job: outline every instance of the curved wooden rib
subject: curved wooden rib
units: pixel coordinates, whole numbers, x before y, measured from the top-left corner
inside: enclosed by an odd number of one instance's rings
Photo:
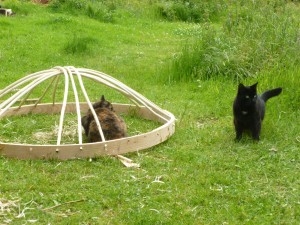
[[[11,94],[7,99],[0,103],[0,119],[4,117],[16,115],[22,115],[30,113],[43,113],[47,114],[56,113],[60,113],[59,129],[56,145],[13,144],[0,142],[0,154],[10,157],[25,159],[33,159],[50,158],[65,159],[81,157],[91,157],[103,155],[116,155],[148,148],[164,141],[170,137],[175,131],[175,117],[169,112],[162,109],[137,92],[109,75],[93,70],[69,66],[67,67],[57,67],[31,74],[17,81],[0,91],[0,97]],[[94,117],[97,117],[84,86],[83,78],[90,79],[107,86],[119,92],[131,100],[135,105],[114,104],[114,107],[117,112],[127,113],[133,109],[142,117],[148,119],[158,121],[164,125],[148,133],[110,141],[105,140],[99,121],[96,121],[100,136],[103,142],[82,144],[81,111],[90,109]],[[65,113],[77,113],[78,133],[78,144],[71,144],[65,145],[61,143]],[[51,79],[51,83],[44,91],[41,96],[34,105],[23,105],[26,101],[33,89],[43,82]],[[56,103],[55,99],[59,78],[64,76],[64,95],[62,103]],[[54,82],[54,89],[52,95],[53,102],[48,104],[39,104],[42,99],[49,90]],[[85,97],[86,103],[79,103],[78,93],[75,80],[73,76],[77,77],[79,88]],[[75,97],[75,103],[67,103],[70,83]],[[18,107],[11,106],[18,101],[22,101]]]

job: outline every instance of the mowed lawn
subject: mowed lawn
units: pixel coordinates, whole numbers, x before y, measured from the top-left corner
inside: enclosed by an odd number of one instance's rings
[[[133,8],[119,8],[114,12],[113,21],[101,21],[79,13],[72,13],[26,2],[9,1],[5,3],[18,13],[12,17],[0,16],[0,89],[28,74],[58,66],[71,66],[95,69],[111,75],[143,95],[161,107],[173,113],[176,118],[176,132],[168,141],[149,149],[124,155],[139,164],[141,168],[127,168],[115,157],[102,157],[90,159],[76,159],[64,161],[52,160],[19,160],[0,157],[0,224],[298,224],[300,220],[299,178],[300,118],[299,66],[273,67],[271,59],[256,73],[243,77],[215,76],[204,79],[200,77],[186,81],[172,80],[172,62],[179,58],[186,45],[199,39],[206,29],[222,30],[222,20],[208,23],[195,23],[158,19],[146,8],[138,8],[139,2],[134,1]],[[233,124],[232,105],[239,82],[249,85],[258,81],[258,92],[281,86],[283,90],[282,94],[268,101],[260,142],[253,141],[245,134],[241,142],[234,142],[235,134]],[[54,126],[54,116],[46,117],[28,115],[24,117],[0,119],[0,142],[21,142],[32,138],[38,129],[50,131]],[[140,122],[125,115],[125,119],[133,134],[152,129],[158,125],[147,120]],[[114,102],[123,102],[123,98],[108,89],[106,98]],[[96,101],[105,90],[92,85],[90,91]],[[141,1],[141,7],[146,7],[146,1]],[[296,3],[292,12],[300,9]]]

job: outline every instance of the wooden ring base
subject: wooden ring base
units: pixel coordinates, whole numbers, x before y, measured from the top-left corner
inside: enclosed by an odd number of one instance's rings
[[[163,125],[149,132],[124,138],[102,142],[77,144],[55,145],[45,145],[23,144],[4,143],[0,142],[0,155],[12,158],[23,159],[57,159],[62,160],[78,158],[87,158],[108,155],[116,155],[143,150],[156,145],[167,140],[171,136],[175,133],[175,117],[170,113],[166,111],[169,117],[167,122],[160,120],[162,119],[143,106],[139,107],[134,105],[120,104],[114,104],[114,108],[117,113],[123,113],[127,114],[133,110],[140,116],[143,118],[163,123]],[[48,114],[59,113],[63,105],[58,103],[56,104],[41,104],[36,106],[32,105],[26,105],[21,108],[13,107],[8,110],[7,111],[4,116],[7,117],[14,115],[25,115],[29,113],[38,114]],[[68,103],[66,107],[66,113],[74,113],[76,109],[75,103]],[[84,110],[88,108],[86,104],[81,103],[80,108]]]

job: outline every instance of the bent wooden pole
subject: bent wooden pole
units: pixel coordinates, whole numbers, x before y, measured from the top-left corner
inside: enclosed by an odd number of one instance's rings
[[[88,69],[71,67],[67,67],[56,67],[52,69],[35,73],[23,78],[0,91],[0,97],[9,96],[0,105],[0,120],[6,117],[31,114],[60,114],[59,130],[56,144],[52,145],[48,144],[43,145],[31,144],[7,143],[2,141],[0,136],[0,155],[21,159],[58,159],[63,160],[75,158],[81,158],[94,157],[106,155],[118,155],[130,152],[139,151],[156,145],[165,141],[175,133],[175,118],[173,114],[161,108],[139,93],[112,77],[101,72]],[[99,134],[104,137],[102,142],[88,143],[83,143],[82,138],[81,116],[80,112],[90,109],[93,114],[95,114],[93,107],[83,82],[91,79],[98,83],[113,89],[131,100],[135,104],[122,104],[114,103],[113,106],[116,112],[127,114],[133,111],[142,118],[159,122],[161,125],[153,130],[142,134],[132,136],[114,140],[105,140],[99,121]],[[64,117],[66,113],[73,113],[77,114],[78,143],[70,144],[65,144],[61,143],[64,121]],[[24,105],[21,97],[27,98],[29,93],[39,85],[44,82],[50,82],[51,82],[40,96],[39,101],[31,105]],[[56,93],[59,89],[57,84],[59,80],[64,82],[63,101],[58,103],[55,99]],[[51,92],[50,87],[53,87],[52,94],[52,103],[41,103],[40,100],[43,99],[47,92]],[[86,102],[79,102],[78,93],[79,89],[83,94]],[[75,102],[68,102],[68,95],[71,90],[75,98]],[[23,103],[18,106],[13,106],[17,100]],[[13,93],[18,87],[20,89],[15,93]],[[66,79],[58,79],[63,76]],[[70,80],[72,88],[69,88]],[[0,127],[0,129],[5,129],[5,127]],[[78,90],[76,86],[80,87]],[[55,81],[54,85],[51,84]]]

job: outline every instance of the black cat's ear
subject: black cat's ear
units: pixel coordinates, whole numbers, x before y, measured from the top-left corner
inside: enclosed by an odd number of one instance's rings
[[[245,87],[241,82],[238,87],[238,89],[244,89]]]
[[[256,83],[251,86],[252,87],[256,87],[258,83],[257,81]]]
[[[257,82],[250,87],[256,90],[258,82]]]
[[[101,97],[101,101],[105,101],[105,98],[103,94]]]
[[[241,82],[238,87],[238,91],[237,94],[240,95],[242,94],[245,88],[245,87]]]

